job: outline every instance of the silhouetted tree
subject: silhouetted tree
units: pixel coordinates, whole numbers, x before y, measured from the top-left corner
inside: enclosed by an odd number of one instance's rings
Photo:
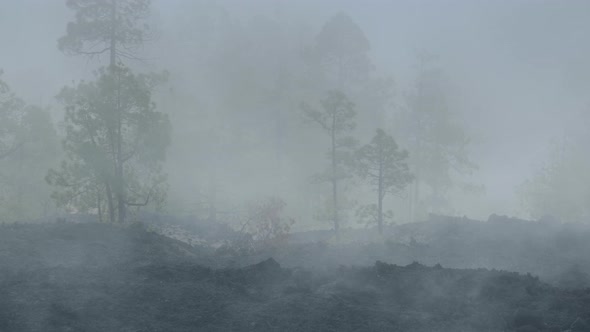
[[[587,171],[590,166],[590,159],[587,153],[587,137],[575,137],[553,145],[548,160],[525,181],[519,188],[519,193],[526,210],[534,218],[542,218],[548,216],[552,216],[568,222],[587,221],[590,216],[590,208],[588,204],[590,197],[590,176]]]
[[[383,229],[383,199],[387,193],[396,194],[402,191],[413,180],[406,161],[408,157],[408,152],[404,150],[399,149],[393,137],[387,134],[381,129],[377,129],[376,134],[372,139],[370,143],[366,144],[356,151],[357,170],[360,177],[368,182],[373,187],[377,194],[377,202],[367,207],[363,208],[363,215],[370,214],[374,216],[378,225],[379,232],[382,233]]]
[[[3,175],[2,190],[6,193],[4,202],[7,214],[16,220],[30,220],[44,216],[53,211],[54,206],[49,197],[51,189],[43,180],[48,168],[57,164],[61,155],[59,147],[59,139],[55,128],[48,110],[30,105],[24,108],[22,117],[19,124],[23,141],[18,150],[13,154],[2,160]]]
[[[369,54],[371,47],[370,43],[362,29],[348,14],[340,12],[329,19],[323,26],[317,35],[314,42],[313,47],[308,48],[305,59],[309,67],[308,80],[305,85],[316,91],[322,91],[336,89],[345,93],[350,100],[354,102],[358,113],[363,115],[357,119],[358,129],[362,132],[370,132],[382,124],[393,97],[393,79],[376,71]]]
[[[16,96],[11,90],[7,83],[0,79],[0,160],[16,152],[23,143],[25,141],[18,130],[20,120],[25,105],[24,101]],[[2,75],[2,71],[0,71],[0,75]]]
[[[105,200],[110,222],[125,222],[127,206],[144,206],[152,202],[158,202],[163,199],[165,191],[165,177],[160,170],[169,141],[170,126],[167,115],[157,111],[151,97],[153,89],[165,78],[160,75],[150,74],[136,75],[126,68],[117,67],[111,70],[100,70],[96,81],[79,83],[76,87],[65,87],[57,97],[65,105],[65,131],[64,147],[68,157],[62,164],[60,170],[51,170],[47,177],[48,182],[63,189],[54,195],[58,202],[76,209],[86,210],[96,208],[101,218],[103,214]]]
[[[164,74],[135,74],[121,62],[121,58],[136,59],[135,50],[143,44],[150,30],[146,23],[150,10],[150,0],[67,0],[67,6],[75,12],[75,20],[67,25],[67,34],[59,39],[58,46],[66,54],[94,56],[109,52],[109,67],[98,71],[96,82],[80,82],[77,87],[65,87],[57,97],[66,107],[65,120],[66,136],[63,143],[68,157],[59,171],[51,170],[47,177],[48,182],[64,189],[54,195],[58,202],[80,210],[97,209],[102,220],[105,202],[109,220],[125,222],[129,206],[143,206],[153,202],[162,202],[165,191],[165,178],[161,171],[161,167],[169,141],[170,127],[167,116],[157,111],[152,100],[152,92],[165,78]]]
[[[416,179],[414,189],[412,201],[416,210],[421,202],[433,212],[439,213],[441,209],[446,203],[446,193],[453,184],[452,174],[467,174],[478,167],[468,158],[467,148],[470,142],[469,138],[461,124],[453,118],[453,113],[450,109],[443,75],[440,69],[432,66],[432,57],[426,54],[419,57],[418,66],[418,72],[414,88],[407,96],[406,102],[407,108],[400,113],[396,123],[410,151],[410,164]],[[425,184],[430,190],[429,202],[424,203],[420,188]],[[417,218],[414,210],[412,218]]]
[[[67,34],[58,40],[58,48],[64,53],[74,55],[99,56],[105,53],[109,54],[109,63],[110,67],[117,65],[117,61],[123,58],[136,59],[135,50],[144,44],[150,32],[146,21],[150,12],[150,0],[66,0],[66,6],[75,12],[75,20],[67,25]]]
[[[349,135],[356,125],[354,121],[355,115],[354,105],[342,92],[336,91],[329,91],[325,99],[321,101],[321,110],[318,110],[304,103],[302,106],[304,114],[308,120],[318,125],[329,136],[330,146],[328,156],[331,165],[327,171],[317,176],[317,180],[321,182],[330,182],[332,186],[333,219],[335,232],[339,232],[340,223],[339,214],[339,202],[338,197],[340,181],[350,176],[346,166],[351,160],[351,156],[350,149],[356,145],[356,140]]]
[[[328,81],[328,87],[332,89],[337,89],[349,92],[348,89],[351,84],[366,81],[369,77],[370,72],[373,70],[373,65],[368,57],[368,53],[370,49],[370,44],[364,33],[356,23],[352,20],[350,16],[344,13],[339,13],[329,19],[323,27],[317,36],[315,46],[308,55],[311,61],[319,67],[321,72]]]
[[[7,83],[0,79],[0,213],[4,220],[19,220],[36,218],[47,212],[47,198],[49,194],[49,187],[42,181],[48,166],[54,163],[59,156],[59,142],[49,112],[39,107],[26,104],[23,100],[12,93]]]

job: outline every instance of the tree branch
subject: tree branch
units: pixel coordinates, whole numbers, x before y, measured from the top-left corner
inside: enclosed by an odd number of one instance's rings
[[[102,54],[110,50],[110,47],[107,47],[99,51],[83,51],[81,50],[75,52],[79,54],[93,56]]]

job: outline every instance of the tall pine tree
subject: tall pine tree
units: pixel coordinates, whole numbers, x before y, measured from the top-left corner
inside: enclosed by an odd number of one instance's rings
[[[143,206],[153,202],[162,202],[165,191],[165,179],[161,167],[169,141],[170,127],[168,117],[156,109],[152,96],[155,87],[165,79],[165,75],[153,74],[135,74],[123,64],[123,59],[137,59],[136,50],[144,42],[150,30],[145,22],[148,16],[150,0],[69,0],[66,5],[75,12],[75,21],[68,23],[66,35],[59,39],[58,46],[66,54],[96,56],[109,53],[109,68],[99,70],[95,82],[80,82],[76,87],[65,87],[58,97],[66,109],[65,120],[66,136],[63,144],[68,156],[59,170],[51,170],[47,177],[48,182],[62,189],[53,194],[60,203],[75,210],[96,210],[101,220],[106,210],[109,221],[126,221],[128,207]]]

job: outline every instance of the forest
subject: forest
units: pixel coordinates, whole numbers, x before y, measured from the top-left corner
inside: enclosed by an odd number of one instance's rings
[[[25,0],[1,3],[0,20],[0,142],[0,331],[590,331],[590,178],[589,129],[590,48],[582,42],[590,26],[590,4],[583,1],[558,2],[525,0],[510,2],[463,1],[209,0]]]

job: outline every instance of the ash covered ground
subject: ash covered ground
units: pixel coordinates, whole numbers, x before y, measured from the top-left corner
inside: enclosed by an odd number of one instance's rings
[[[370,230],[346,230],[337,243],[325,232],[293,234],[283,246],[252,251],[239,251],[229,245],[238,233],[203,222],[168,218],[127,227],[96,223],[4,224],[0,236],[0,331],[586,331],[590,330],[590,293],[588,273],[588,227],[534,222],[497,217],[484,222],[454,218],[438,218],[426,222],[391,227],[379,241]],[[200,235],[198,243],[191,244],[163,235],[163,224],[175,225],[173,229],[187,237]],[[225,243],[214,246],[207,243]]]

